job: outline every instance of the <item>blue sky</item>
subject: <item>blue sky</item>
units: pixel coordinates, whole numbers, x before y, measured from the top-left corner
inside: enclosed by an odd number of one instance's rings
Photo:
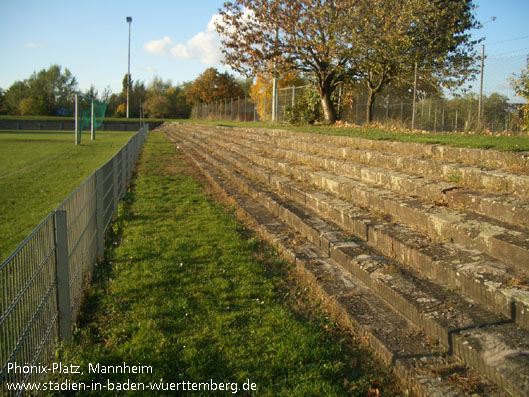
[[[148,84],[155,75],[170,80],[175,84],[194,79],[207,68],[213,66],[223,70],[217,35],[211,29],[211,21],[225,0],[205,0],[195,1],[173,0],[46,0],[0,0],[0,51],[2,58],[0,65],[0,87],[6,89],[16,81],[26,79],[34,72],[58,64],[68,69],[75,75],[82,91],[93,84],[101,92],[107,85],[114,92],[120,92],[122,79],[127,70],[128,32],[127,16],[132,16],[131,55],[131,73],[133,80],[143,80]],[[485,37],[486,55],[484,93],[489,94],[497,91],[514,99],[514,95],[506,79],[513,73],[519,73],[529,53],[529,0],[475,0],[477,19],[484,24],[484,28],[476,32],[476,37]]]

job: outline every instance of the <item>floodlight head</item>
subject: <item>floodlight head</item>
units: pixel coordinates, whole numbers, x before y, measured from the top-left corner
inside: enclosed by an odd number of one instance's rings
[[[132,21],[132,18],[130,17],[126,17],[126,21],[129,23],[133,22]]]

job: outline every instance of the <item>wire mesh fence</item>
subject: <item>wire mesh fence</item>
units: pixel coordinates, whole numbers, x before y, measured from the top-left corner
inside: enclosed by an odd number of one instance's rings
[[[451,131],[462,132],[480,131],[492,133],[509,132],[517,133],[522,131],[522,115],[519,109],[520,103],[509,103],[505,97],[495,93],[483,97],[481,115],[479,115],[478,97],[470,95],[463,97],[455,97],[450,99],[431,97],[417,99],[414,109],[413,97],[393,97],[389,94],[376,96],[372,106],[372,122],[389,127],[437,132],[447,132]],[[251,121],[262,122],[273,121],[272,92],[263,94],[256,98],[235,98],[219,102],[199,105],[193,108],[191,118],[197,119],[216,120]],[[367,124],[367,94],[359,89],[355,94],[349,96],[337,94],[334,99],[338,120],[357,125]],[[276,122],[285,123],[292,121],[288,113],[298,104],[306,106],[304,96],[311,88],[307,86],[279,88],[275,97],[276,103]],[[319,114],[323,113],[320,107]]]
[[[83,289],[96,261],[104,256],[104,237],[113,217],[117,214],[118,202],[126,194],[126,186],[149,130],[147,125],[140,129],[118,153],[92,174],[35,229],[0,266],[0,395],[21,395],[22,391],[9,390],[8,385],[40,381],[45,374],[35,369],[47,366],[53,357],[58,340],[70,341],[74,324],[79,313]]]
[[[256,112],[256,107],[249,97],[238,97],[213,103],[205,104],[201,104],[193,107],[191,114],[191,118],[209,120],[226,120],[249,121],[261,121]]]
[[[56,324],[58,319],[57,292],[55,261],[55,243],[54,232],[55,228],[54,215],[50,214],[23,242],[19,247],[0,267],[0,287],[1,291],[0,308],[2,315],[0,319],[0,358],[2,367],[0,381],[2,395],[9,395],[5,387],[7,382],[35,381],[38,375],[34,373],[17,373],[11,366],[17,363],[21,366],[25,364],[34,365],[39,362],[46,362],[53,356],[53,346],[58,335]]]

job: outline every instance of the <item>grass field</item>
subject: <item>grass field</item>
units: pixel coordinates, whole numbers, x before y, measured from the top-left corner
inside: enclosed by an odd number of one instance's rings
[[[70,194],[80,183],[124,145],[133,134],[132,132],[116,132],[108,131],[98,132],[95,140],[91,142],[89,132],[84,131],[82,145],[74,146],[73,131],[12,131],[0,130],[0,262],[7,257],[16,246],[41,222],[43,218]]]
[[[83,307],[75,345],[60,351],[57,361],[81,366],[85,370],[82,376],[66,376],[70,381],[97,382],[154,382],[229,382],[238,384],[238,395],[291,396],[392,395],[395,384],[388,374],[355,339],[338,329],[317,303],[309,299],[304,288],[295,285],[289,268],[271,248],[261,242],[197,182],[195,172],[159,133],[151,132],[138,167],[138,174],[113,226],[114,241],[107,241],[106,262],[98,267]],[[153,372],[140,374],[88,374],[88,363],[100,363],[102,367],[123,364],[152,366]],[[236,395],[231,392],[181,392],[171,395]],[[245,393],[240,389],[247,380],[256,384],[257,392]],[[106,391],[110,396],[123,394]]]

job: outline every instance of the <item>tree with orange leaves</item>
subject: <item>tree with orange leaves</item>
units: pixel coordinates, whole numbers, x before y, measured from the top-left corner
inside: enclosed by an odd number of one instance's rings
[[[189,104],[194,105],[201,103],[211,103],[226,99],[229,99],[244,95],[244,92],[233,76],[226,72],[221,74],[216,68],[208,68],[191,83],[186,89],[186,99]]]
[[[272,100],[272,83],[273,77],[268,73],[262,73],[257,75],[250,89],[250,95],[252,102],[256,105],[257,111],[261,120],[267,120],[271,118]],[[290,70],[281,75],[281,77],[277,78],[277,88],[293,87],[301,86],[307,83],[296,70]]]

